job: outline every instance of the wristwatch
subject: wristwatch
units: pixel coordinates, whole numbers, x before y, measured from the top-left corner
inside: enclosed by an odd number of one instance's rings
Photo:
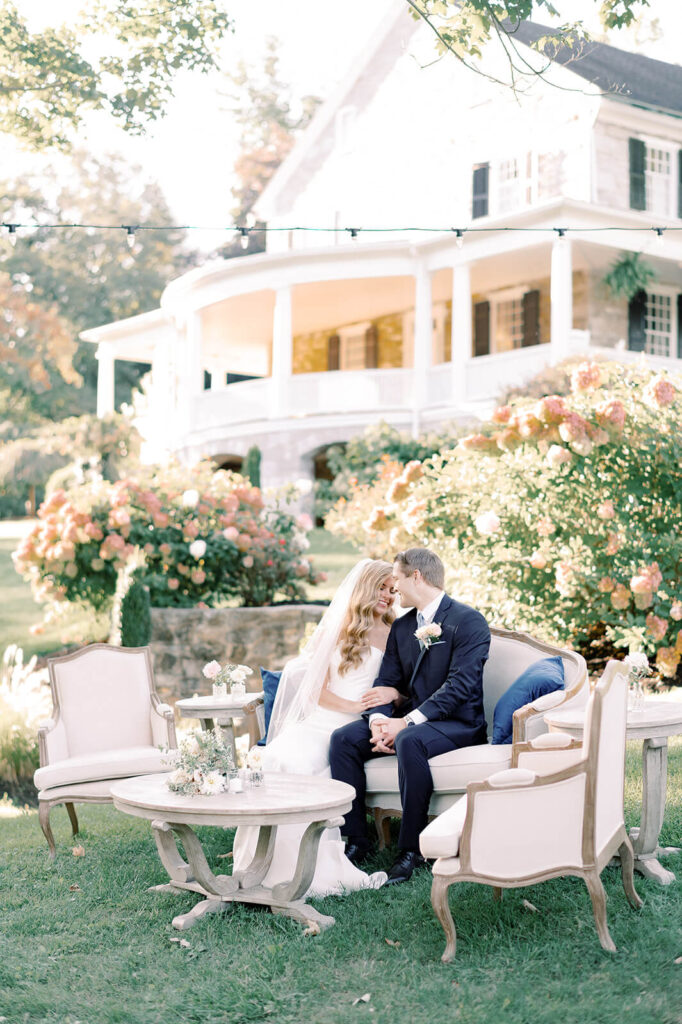
[[[412,718],[410,718],[409,714],[403,717],[407,727],[413,726],[416,724]]]

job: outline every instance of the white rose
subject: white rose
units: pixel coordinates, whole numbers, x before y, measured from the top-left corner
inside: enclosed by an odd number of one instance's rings
[[[212,770],[205,774],[201,783],[200,792],[203,795],[209,795],[213,793],[219,793],[224,792],[226,788],[224,778],[217,770]]]
[[[628,667],[632,671],[639,673],[648,671],[649,663],[647,656],[641,652],[634,652],[625,657],[624,662]]]
[[[195,539],[189,547],[189,552],[195,559],[199,559],[203,557],[206,551],[207,546],[205,541],[201,539]]]
[[[221,666],[217,661],[213,660],[204,666],[202,672],[205,677],[212,680],[218,676],[221,670]]]
[[[170,774],[169,780],[172,784],[179,785],[184,785],[190,781],[191,777],[185,769],[181,768],[178,768]]]
[[[185,507],[195,507],[199,501],[199,494],[197,490],[193,489],[187,489],[182,496],[182,505]]]
[[[298,490],[299,494],[303,495],[307,495],[311,492],[313,488],[313,484],[311,480],[306,478],[298,478],[294,483],[294,487]]]
[[[477,532],[483,536],[490,536],[499,530],[501,525],[500,519],[492,510],[481,514],[473,521]]]

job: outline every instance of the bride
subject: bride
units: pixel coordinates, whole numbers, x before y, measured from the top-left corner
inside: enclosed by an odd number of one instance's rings
[[[263,770],[331,777],[329,765],[329,742],[332,732],[374,707],[402,698],[394,687],[373,687],[393,618],[394,593],[391,564],[380,560],[364,559],[348,574],[301,655],[286,664],[279,684],[263,756]],[[385,871],[367,875],[346,858],[339,828],[325,830],[320,842],[314,878],[307,895],[319,897],[364,888],[378,888],[387,880]],[[269,887],[292,878],[305,825],[278,826],[272,864],[262,884]],[[237,831],[234,846],[234,871],[247,868],[255,850],[258,828],[241,826]]]

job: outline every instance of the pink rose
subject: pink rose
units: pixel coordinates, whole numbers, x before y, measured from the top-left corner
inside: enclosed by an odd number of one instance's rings
[[[159,551],[164,557],[168,557],[171,553],[172,549],[170,544],[166,543],[162,543],[159,547]]]
[[[646,618],[646,622],[647,632],[653,637],[655,641],[660,642],[667,631],[667,621],[651,613]]]
[[[602,374],[601,369],[596,363],[584,362],[574,369],[571,375],[571,388],[574,393],[588,390],[596,388],[600,386],[602,382]]]
[[[672,620],[678,621],[682,620],[682,602],[676,600],[672,605],[670,611],[670,616]]]
[[[626,417],[626,412],[623,404],[618,400],[614,399],[601,404],[596,410],[596,417],[601,426],[619,433],[623,431]]]
[[[478,533],[482,536],[491,536],[499,530],[501,526],[501,521],[494,511],[492,510],[479,514],[474,521],[474,525]]]
[[[596,513],[599,518],[603,520],[609,520],[615,518],[616,513],[613,503],[610,499],[607,499],[597,507]]]
[[[564,464],[569,464],[573,459],[572,453],[562,446],[558,445],[551,445],[546,456],[547,461],[552,468],[558,468]]]
[[[167,581],[168,588],[174,591],[179,588],[180,582],[177,578],[169,578]]]
[[[492,414],[491,418],[493,422],[500,424],[506,424],[509,420],[512,413],[512,409],[510,405],[505,405],[496,408]]]
[[[197,568],[192,570],[190,577],[191,581],[196,585],[200,585],[204,583],[206,579],[206,573],[201,569]]]
[[[553,395],[542,398],[536,405],[534,409],[534,414],[541,422],[550,424],[559,423],[563,421],[569,411],[566,406],[563,398],[559,396]]]
[[[239,535],[239,532],[236,527],[232,526],[226,528],[223,532],[223,536],[229,541],[236,542]]]
[[[645,398],[651,402],[662,408],[669,406],[674,402],[676,395],[676,389],[670,381],[663,377],[653,379],[645,390]]]
[[[554,533],[556,528],[554,523],[548,517],[542,517],[536,525],[536,529],[539,536],[543,537],[547,537]]]
[[[530,557],[529,562],[532,567],[538,569],[544,569],[547,564],[547,560],[545,556],[539,551],[534,551]]]
[[[609,593],[613,591],[615,587],[615,582],[612,578],[608,577],[602,577],[599,581],[598,586],[598,590],[603,593]]]
[[[299,528],[307,532],[313,529],[313,521],[310,515],[306,513],[301,513],[296,519],[296,523]]]
[[[607,541],[606,554],[612,556],[616,554],[620,550],[621,542],[619,535],[616,533],[609,533]]]
[[[242,563],[245,568],[251,568],[254,564],[254,560],[252,556],[248,555],[242,559]]]

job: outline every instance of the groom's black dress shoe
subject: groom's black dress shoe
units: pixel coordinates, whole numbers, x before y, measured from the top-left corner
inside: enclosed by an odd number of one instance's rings
[[[345,855],[355,867],[358,867],[368,859],[370,853],[371,847],[369,842],[362,843],[350,840],[345,849]]]
[[[405,850],[400,852],[389,871],[386,885],[396,884],[408,881],[412,875],[415,869],[426,866],[426,860],[416,851]]]

